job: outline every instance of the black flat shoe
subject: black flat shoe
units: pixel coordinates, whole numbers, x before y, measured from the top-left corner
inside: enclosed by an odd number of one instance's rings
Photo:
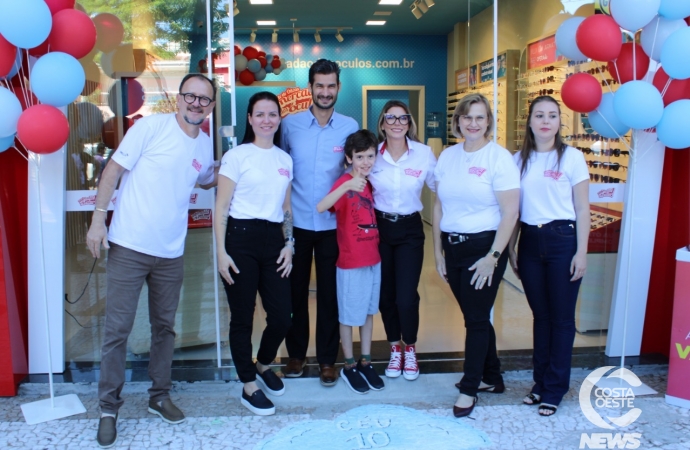
[[[540,403],[541,403],[541,398],[538,394],[530,393],[523,399],[523,403],[527,405],[536,405]]]
[[[492,386],[488,386],[483,388],[478,388],[478,392],[487,392],[491,393],[500,394],[505,392],[505,386],[503,382],[500,383]],[[461,382],[459,382],[455,384],[455,386],[459,391],[461,388]]]
[[[459,418],[469,416],[472,412],[474,408],[478,401],[478,397],[474,397],[474,401],[472,405],[468,407],[459,407],[454,405],[453,408],[453,413],[454,417]]]

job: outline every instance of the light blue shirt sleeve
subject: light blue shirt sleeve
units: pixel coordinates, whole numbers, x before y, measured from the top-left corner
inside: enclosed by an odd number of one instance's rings
[[[313,231],[332,230],[336,228],[336,215],[328,211],[319,214],[316,210],[317,203],[326,196],[335,182],[344,172],[344,146],[346,137],[360,129],[357,123],[353,118],[341,115],[334,111],[330,121],[322,128],[310,110],[287,116],[283,121],[281,148],[291,155],[293,162],[292,205],[295,227]]]

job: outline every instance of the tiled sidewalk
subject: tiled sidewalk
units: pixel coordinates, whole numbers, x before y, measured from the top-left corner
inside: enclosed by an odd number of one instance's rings
[[[644,383],[657,390],[660,394],[635,398],[635,406],[643,411],[637,422],[621,430],[605,430],[592,425],[583,415],[578,402],[579,387],[590,370],[573,370],[571,389],[553,418],[538,417],[536,408],[520,404],[531,385],[531,373],[526,371],[505,373],[507,391],[502,395],[482,393],[477,407],[470,418],[453,419],[451,409],[458,392],[453,385],[460,376],[456,374],[428,374],[411,383],[403,379],[388,380],[385,391],[354,395],[341,381],[334,388],[324,388],[314,378],[286,380],[286,395],[273,399],[279,413],[270,417],[256,417],[239,404],[240,384],[230,382],[176,383],[171,397],[189,418],[181,425],[168,425],[147,411],[147,383],[128,383],[123,393],[125,400],[118,423],[119,437],[115,448],[228,449],[357,449],[362,448],[415,449],[477,448],[477,442],[486,442],[483,448],[502,449],[570,449],[579,447],[582,433],[641,433],[639,448],[690,449],[690,411],[666,405],[664,397],[667,367],[663,366],[642,366],[631,368]],[[56,384],[56,395],[77,393],[87,409],[87,413],[56,421],[30,426],[25,424],[19,405],[46,397],[47,384],[22,384],[20,397],[0,399],[0,448],[64,449],[97,448],[95,441],[98,414],[96,384]]]

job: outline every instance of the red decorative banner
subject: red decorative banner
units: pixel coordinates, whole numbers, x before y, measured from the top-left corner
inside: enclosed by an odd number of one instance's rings
[[[288,88],[277,96],[279,100],[281,108],[281,116],[284,117],[290,114],[307,110],[312,105],[312,99],[311,92],[307,89],[301,89],[296,87]]]
[[[529,64],[529,69],[532,69],[550,64],[564,59],[564,56],[556,56],[556,50],[555,35],[553,35],[535,42],[528,44]]]

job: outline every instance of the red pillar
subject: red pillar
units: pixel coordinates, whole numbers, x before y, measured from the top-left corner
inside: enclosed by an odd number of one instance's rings
[[[0,154],[0,396],[13,396],[17,394],[17,385],[28,373],[28,316],[27,213],[28,189],[27,185],[28,163],[16,150],[10,149]]]
[[[650,282],[641,349],[641,353],[659,353],[669,356],[675,280],[675,258],[676,250],[690,243],[690,149],[680,150],[666,149],[661,193]]]

